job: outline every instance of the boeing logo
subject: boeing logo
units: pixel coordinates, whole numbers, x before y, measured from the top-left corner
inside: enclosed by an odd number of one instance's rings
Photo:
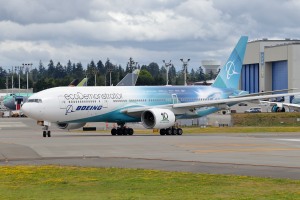
[[[78,111],[82,111],[87,110],[85,111],[94,110],[101,110],[102,108],[101,104],[100,106],[77,106],[76,109],[73,109],[73,105],[69,105],[66,107],[66,111],[65,115],[70,114],[68,113],[72,113]]]
[[[235,65],[233,61],[228,61],[226,65],[226,71],[227,75],[226,76],[228,81],[230,79],[231,77],[231,76],[239,74],[239,73],[235,71]]]
[[[68,105],[66,108],[66,112],[65,115],[67,115],[69,113],[76,112],[74,111],[73,110],[73,106],[72,105]]]
[[[168,119],[168,115],[165,111],[164,113],[161,113],[162,119],[162,121],[170,121]]]

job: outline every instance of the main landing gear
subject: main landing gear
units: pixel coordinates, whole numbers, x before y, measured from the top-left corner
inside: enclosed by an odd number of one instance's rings
[[[43,127],[43,137],[51,137],[51,131],[47,129],[50,127],[46,125]]]
[[[125,123],[121,122],[123,123],[117,123],[119,127],[118,128],[114,128],[111,130],[111,134],[114,135],[133,135],[134,131],[132,128],[127,128],[125,125],[124,127]]]
[[[160,129],[160,135],[182,135],[183,131],[181,128],[178,128],[173,127],[165,129]]]

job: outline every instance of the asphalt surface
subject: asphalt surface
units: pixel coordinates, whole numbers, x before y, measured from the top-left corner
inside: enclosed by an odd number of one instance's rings
[[[25,118],[0,118],[0,165],[39,165],[50,164],[80,166],[107,167],[135,168],[154,169],[172,171],[182,171],[198,173],[223,174],[229,174],[253,176],[279,178],[300,179],[300,133],[284,133],[228,134],[197,134],[177,136],[161,136],[157,134],[149,135],[117,136],[111,136],[107,130],[107,133],[94,132],[69,132],[52,128],[52,138],[43,138],[41,127],[36,125],[35,121]],[[103,129],[104,124],[100,124],[96,129]]]

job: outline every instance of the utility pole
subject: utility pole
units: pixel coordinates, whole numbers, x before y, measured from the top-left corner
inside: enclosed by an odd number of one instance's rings
[[[168,85],[168,79],[169,67],[172,66],[171,59],[170,62],[166,63],[164,59],[163,62],[165,64],[166,72],[166,85]]]
[[[186,87],[187,83],[186,76],[187,73],[187,69],[188,63],[190,60],[191,59],[187,59],[187,61],[184,61],[183,59],[179,59],[182,61],[183,65],[184,80],[184,84]]]

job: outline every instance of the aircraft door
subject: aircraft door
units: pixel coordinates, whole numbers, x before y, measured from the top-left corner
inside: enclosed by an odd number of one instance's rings
[[[58,99],[59,99],[59,103],[60,109],[66,109],[66,100],[63,96],[59,96]]]
[[[174,104],[180,103],[179,102],[177,95],[178,94],[172,94],[173,105]]]

